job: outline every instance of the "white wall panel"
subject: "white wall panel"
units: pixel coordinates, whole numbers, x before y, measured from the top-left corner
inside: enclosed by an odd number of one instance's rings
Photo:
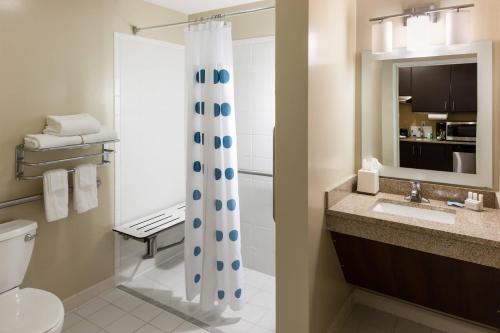
[[[274,38],[267,38],[249,39],[236,41],[234,47],[235,93],[237,129],[238,137],[238,161],[240,169],[248,169],[272,173],[272,135],[274,124],[275,115]],[[275,227],[272,215],[272,179],[267,177],[240,175],[240,194],[243,262],[246,267],[271,275],[275,275]]]
[[[115,37],[115,122],[121,141],[118,145],[116,183],[116,223],[121,224],[171,206],[185,200],[185,151],[184,50],[183,46],[118,33]],[[159,261],[163,261],[183,250],[181,246],[159,253],[155,259],[141,260],[146,249],[144,244],[131,240],[120,239],[120,272],[123,278],[130,278],[147,269]],[[183,236],[183,227],[179,226],[172,230],[164,233],[159,239],[159,245],[177,241]]]

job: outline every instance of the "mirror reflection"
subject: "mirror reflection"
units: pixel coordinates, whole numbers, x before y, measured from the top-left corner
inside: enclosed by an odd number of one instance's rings
[[[397,63],[395,74],[398,84],[398,98],[399,140],[399,167],[404,168],[444,171],[460,173],[476,174],[476,139],[477,117],[477,62],[460,61],[456,63],[440,64]]]

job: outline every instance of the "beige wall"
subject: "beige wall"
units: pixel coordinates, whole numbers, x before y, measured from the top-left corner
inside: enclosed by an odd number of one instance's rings
[[[341,182],[354,173],[355,147],[355,99],[356,5],[354,0],[316,0],[309,2],[309,64],[308,145],[308,177],[309,271],[310,309],[310,332],[325,332],[349,295],[350,287],[344,280],[329,233],[326,229],[324,210],[324,191],[332,186]]]
[[[499,144],[500,134],[500,55],[500,20],[497,19],[500,12],[500,0],[471,0],[470,2],[476,5],[472,10],[472,20],[471,29],[474,40],[493,40],[493,66],[494,70],[493,77],[494,82],[493,121],[493,149],[494,189],[499,190],[500,164]],[[382,16],[400,12],[405,8],[424,5],[428,3],[437,3],[440,7],[461,4],[465,2],[458,0],[429,1],[423,0],[357,0],[357,82],[357,115],[359,120],[360,111],[360,87],[361,73],[360,60],[362,51],[371,49],[371,24],[367,21],[371,17]],[[407,43],[401,20],[393,19],[394,47],[404,47]],[[433,25],[434,43],[444,43],[444,15],[441,15],[437,24]],[[358,139],[356,158],[356,167],[360,166],[361,153],[360,146],[360,130],[359,121],[357,121],[357,135]]]
[[[349,0],[327,1],[293,1],[277,0],[277,11],[276,105],[277,109],[276,128],[277,138],[276,149],[277,241],[277,314],[278,332],[326,332],[332,323],[350,292],[350,288],[344,281],[324,219],[324,191],[348,177],[354,173],[355,117],[355,3]]]
[[[298,0],[277,0],[276,19],[276,170],[275,178],[276,198],[276,228],[277,332],[284,333],[309,332],[309,325],[308,243],[307,208],[308,192],[307,166],[308,80],[308,1]]]
[[[24,133],[40,132],[43,127],[44,117],[49,114],[91,113],[107,126],[113,126],[113,31],[130,32],[129,24],[147,25],[186,20],[186,16],[147,4],[140,0],[93,0],[79,1],[49,0],[45,1],[29,0],[22,1],[8,0],[0,2],[0,107],[0,201],[40,193],[42,189],[40,180],[16,182],[14,172],[14,146],[22,142]],[[0,210],[0,222],[21,218],[38,221],[39,231],[33,256],[24,285],[52,291],[63,299],[113,275],[114,259],[113,235],[111,230],[113,223],[113,177],[112,166],[98,170],[103,183],[99,191],[100,208],[81,215],[71,212],[69,218],[59,222],[47,223],[44,216],[42,202],[37,202],[7,209]],[[181,29],[170,29],[141,35],[178,42],[182,41]]]
[[[225,20],[232,22],[232,32],[234,40],[271,36],[275,35],[275,10],[267,10],[264,11],[248,14],[229,17],[225,18]],[[205,17],[221,13],[226,13],[244,10],[274,6],[276,1],[272,0],[266,0],[249,4],[232,7],[229,7],[222,9],[199,13],[189,16],[190,20],[202,17]]]

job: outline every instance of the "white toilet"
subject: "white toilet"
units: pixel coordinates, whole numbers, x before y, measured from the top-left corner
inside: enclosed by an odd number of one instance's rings
[[[23,281],[33,250],[37,226],[36,222],[24,220],[16,220],[14,221],[0,224],[0,333],[57,333],[61,332],[64,320],[64,309],[61,300],[51,292],[29,288],[20,289],[19,286]]]

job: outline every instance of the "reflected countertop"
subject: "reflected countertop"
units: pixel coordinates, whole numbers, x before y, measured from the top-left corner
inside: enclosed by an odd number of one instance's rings
[[[410,142],[423,143],[444,144],[450,144],[469,145],[476,145],[476,142],[466,141],[457,141],[445,140],[429,139],[423,138],[409,137],[407,138],[400,138],[400,142]]]

